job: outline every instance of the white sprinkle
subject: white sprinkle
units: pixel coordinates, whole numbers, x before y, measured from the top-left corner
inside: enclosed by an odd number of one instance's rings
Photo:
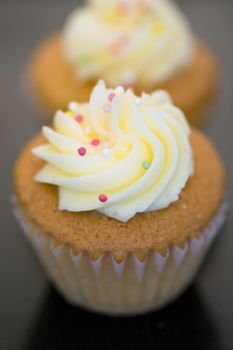
[[[109,149],[108,148],[104,148],[102,153],[104,158],[109,158],[111,153]]]
[[[73,101],[68,104],[68,109],[73,112],[76,112],[78,108],[78,103],[77,103]]]
[[[121,86],[117,86],[119,87],[116,87],[115,91],[117,94],[121,94],[124,93],[124,88]]]
[[[106,141],[102,144],[102,148],[104,148],[102,149],[109,148],[109,143],[110,142]]]
[[[89,135],[91,132],[91,128],[87,126],[87,128],[86,126],[84,130],[85,134]]]
[[[109,113],[111,109],[111,106],[109,104],[105,104],[103,107],[103,111],[107,113]]]
[[[136,105],[139,105],[137,106],[141,105],[141,98],[137,97],[135,100]]]

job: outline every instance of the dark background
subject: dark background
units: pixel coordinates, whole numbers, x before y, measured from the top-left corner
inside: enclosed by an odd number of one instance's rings
[[[12,180],[11,175],[13,164],[22,145],[38,131],[41,122],[32,107],[28,102],[25,78],[26,65],[32,48],[51,31],[61,27],[66,16],[79,2],[72,0],[0,0],[0,217],[1,221],[0,242],[0,350],[16,350],[87,349],[95,348],[110,349],[173,349],[177,347],[180,349],[233,350],[233,237],[232,233],[233,213],[231,208],[227,221],[200,274],[193,287],[178,301],[164,310],[141,317],[126,319],[111,319],[87,313],[69,306],[51,288],[41,269],[23,238],[20,230],[12,215],[9,197],[12,192]],[[233,149],[233,45],[232,41],[233,31],[233,0],[180,0],[179,3],[190,20],[197,35],[204,39],[215,52],[221,67],[221,85],[219,91],[219,98],[212,111],[212,117],[206,125],[205,130],[213,140],[220,152],[227,167],[229,183],[228,197],[231,203],[233,195],[233,159],[232,155]]]

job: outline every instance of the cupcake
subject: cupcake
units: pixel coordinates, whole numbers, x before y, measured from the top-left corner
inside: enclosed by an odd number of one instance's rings
[[[168,94],[160,91],[138,97],[129,89],[118,88],[108,90],[101,80],[94,89],[87,104],[72,103],[68,112],[56,112],[52,127],[46,127],[25,146],[16,164],[14,176],[16,194],[15,211],[27,237],[32,244],[53,283],[68,302],[95,311],[111,315],[124,315],[137,314],[160,308],[178,297],[192,281],[225,216],[224,194],[225,184],[224,166],[211,143],[201,132],[190,128],[181,110],[174,106]]]
[[[194,37],[188,23],[173,1],[155,0],[89,0],[86,6],[79,8],[72,13],[65,24],[63,31],[52,35],[39,45],[32,58],[30,68],[30,80],[38,98],[48,110],[65,109],[69,101],[87,102],[94,86],[99,79],[104,79],[108,85],[113,88],[119,85],[126,87],[133,87],[135,92],[139,94],[143,91],[149,93],[157,89],[164,89],[170,93],[175,104],[183,110],[189,120],[197,125],[205,114],[205,109],[213,97],[216,89],[217,68],[213,55],[200,40]]]

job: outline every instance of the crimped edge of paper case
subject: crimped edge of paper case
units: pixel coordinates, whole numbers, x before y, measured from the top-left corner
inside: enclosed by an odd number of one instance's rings
[[[228,206],[226,202],[222,204],[217,214],[207,227],[197,237],[186,242],[183,248],[172,246],[164,256],[152,251],[148,253],[144,262],[140,261],[137,256],[131,253],[120,263],[116,261],[111,253],[104,253],[95,262],[87,252],[81,252],[77,255],[73,254],[71,248],[67,245],[58,246],[52,236],[43,233],[36,225],[26,218],[14,197],[14,213],[25,235],[31,244],[46,272],[52,282],[68,303],[96,312],[112,316],[142,314],[149,311],[159,309],[175,299],[190,285],[204,258],[209,248],[225,219]]]

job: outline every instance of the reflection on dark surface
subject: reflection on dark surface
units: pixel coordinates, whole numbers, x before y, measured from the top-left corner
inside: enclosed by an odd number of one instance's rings
[[[29,332],[30,336],[24,350],[61,349],[69,350],[72,349],[106,349],[116,350],[124,349],[155,349],[159,348],[168,350],[170,349],[201,350],[218,350],[222,349],[215,329],[211,321],[211,317],[203,304],[201,298],[196,290],[193,286],[179,300],[163,310],[143,316],[128,318],[112,318],[96,315],[68,305],[55,291],[51,289],[32,328]]]

